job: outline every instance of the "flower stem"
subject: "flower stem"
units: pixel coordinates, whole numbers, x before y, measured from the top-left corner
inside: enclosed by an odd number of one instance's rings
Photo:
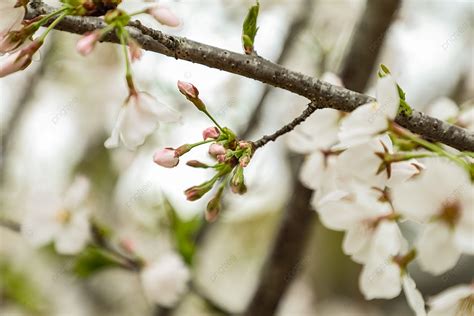
[[[49,33],[64,17],[70,13],[67,10],[69,9],[65,8],[64,12],[51,23],[46,30],[36,41],[43,42]]]
[[[213,117],[207,110],[203,110],[202,112],[204,112],[211,120],[219,129],[221,132],[225,133],[225,131],[223,129],[217,122]]]
[[[136,94],[136,91],[134,83],[131,69],[131,65],[127,48],[127,43],[128,33],[123,27],[119,26],[117,29],[118,36],[120,39],[124,55],[125,60],[126,74],[126,78],[127,84],[129,88],[130,94]]]

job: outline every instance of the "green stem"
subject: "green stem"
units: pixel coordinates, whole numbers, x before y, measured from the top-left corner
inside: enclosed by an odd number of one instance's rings
[[[68,11],[65,11],[50,24],[46,30],[36,41],[43,42],[51,30],[65,17],[69,14]]]
[[[198,146],[209,143],[216,141],[213,139],[209,139],[207,140],[206,140],[195,143],[188,145],[190,146],[190,150],[191,149]]]
[[[441,156],[448,158],[457,163],[469,171],[470,169],[468,164],[462,159],[444,150],[439,146],[435,144],[425,140],[402,128],[396,128],[395,132],[419,145],[428,149],[436,153]]]
[[[212,116],[207,110],[203,110],[203,111],[212,121],[219,129],[221,132],[225,133],[223,129]]]
[[[117,34],[120,39],[120,40],[122,47],[125,60],[126,72],[126,78],[127,84],[129,88],[130,94],[136,94],[136,91],[133,79],[129,57],[127,46],[127,38],[128,34],[125,29],[121,26],[117,26]]]
[[[47,22],[52,18],[57,15],[65,11],[69,10],[69,8],[65,7],[50,13],[42,18],[36,22],[35,21],[32,25],[37,29],[43,25]]]

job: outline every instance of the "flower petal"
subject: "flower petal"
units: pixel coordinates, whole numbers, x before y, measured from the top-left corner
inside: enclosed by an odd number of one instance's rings
[[[400,103],[400,99],[396,83],[392,76],[388,75],[378,79],[377,83],[376,92],[377,101],[380,105],[380,112],[383,113],[383,116],[392,120],[396,117]]]
[[[402,279],[402,284],[405,295],[408,303],[411,308],[415,313],[416,316],[425,316],[426,314],[425,307],[425,303],[423,297],[419,291],[417,290],[416,285],[413,279],[409,275],[404,275]]]

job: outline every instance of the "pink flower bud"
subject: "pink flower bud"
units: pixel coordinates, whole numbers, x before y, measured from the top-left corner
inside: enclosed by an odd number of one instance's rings
[[[225,155],[226,151],[226,150],[221,144],[213,143],[215,144],[211,144],[209,148],[209,154],[213,156],[224,155]]]
[[[153,159],[155,163],[161,166],[168,168],[172,168],[178,165],[179,161],[179,159],[177,155],[176,154],[174,149],[169,147],[160,150],[155,153]]]
[[[224,162],[225,162],[226,158],[226,155],[225,154],[221,154],[216,156],[217,161],[221,163]]]
[[[32,60],[32,57],[41,46],[43,42],[33,41],[32,43],[20,50],[8,56],[0,65],[0,78],[4,77],[11,74],[24,69],[29,66]]]
[[[100,39],[101,35],[99,31],[93,31],[95,32],[90,32],[86,34],[77,42],[76,49],[81,55],[85,56],[91,53],[94,48],[96,43]]]
[[[206,221],[210,222],[214,222],[217,218],[219,214],[221,209],[220,194],[218,194],[210,200],[207,205],[205,216]]]
[[[202,134],[203,135],[203,139],[206,140],[209,138],[215,139],[219,137],[220,136],[220,132],[218,128],[216,127],[209,127],[204,130]]]
[[[247,167],[250,162],[250,157],[248,156],[244,156],[240,158],[239,163],[241,167]]]
[[[199,92],[197,88],[192,84],[187,82],[179,81],[178,79],[177,85],[180,92],[188,98],[194,99],[198,98]]]
[[[160,23],[164,25],[172,27],[176,27],[180,25],[180,21],[178,17],[168,8],[164,6],[160,5],[147,9],[147,13],[151,15]]]
[[[186,163],[189,166],[196,168],[207,168],[212,167],[208,165],[197,160],[191,160]]]

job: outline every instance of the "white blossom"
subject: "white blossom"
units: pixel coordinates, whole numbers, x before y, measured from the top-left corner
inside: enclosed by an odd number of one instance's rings
[[[146,138],[158,128],[160,122],[174,122],[179,120],[179,114],[173,110],[164,105],[159,103],[153,96],[143,92],[130,95],[126,102],[121,109],[111,135],[105,142],[105,147],[110,148],[114,148],[119,146],[120,140],[127,149],[134,150],[144,143]]]
[[[393,78],[389,75],[379,79],[377,83],[377,89],[376,93],[377,101],[371,102],[360,106],[343,119],[340,128],[339,135],[338,133],[340,143],[336,146],[339,148],[345,148],[369,141],[373,137],[387,130],[389,120],[393,120],[397,114],[400,102],[397,85]]]
[[[344,180],[349,177],[370,187],[376,187],[382,189],[386,186],[391,187],[397,184],[405,181],[411,177],[419,173],[420,165],[414,158],[406,161],[392,162],[388,165],[384,165],[384,160],[379,156],[382,154],[393,154],[393,144],[387,134],[385,134],[368,141],[351,147],[340,154],[337,158],[336,167],[338,172]]]
[[[428,302],[429,308],[428,316],[470,316],[474,314],[474,284],[469,285],[459,285],[452,287],[433,297]]]
[[[393,202],[396,210],[409,219],[426,224],[417,243],[417,248],[419,252],[419,262],[422,269],[426,271],[437,275],[446,271],[454,266],[462,253],[474,254],[474,187],[466,170],[450,161],[442,159],[426,160],[426,168],[416,177],[393,188]]]
[[[190,272],[182,260],[181,257],[173,253],[167,253],[160,257],[157,261],[146,265],[140,274],[141,281],[145,295],[149,301],[166,307],[172,307],[178,302],[180,298],[187,290],[187,283],[190,278]]]
[[[351,255],[353,260],[360,263],[365,263],[370,253],[372,241],[379,226],[383,224],[385,228],[390,227],[391,230],[398,231],[398,226],[390,217],[393,213],[390,204],[386,202],[380,201],[381,192],[363,187],[359,187],[352,192],[340,190],[331,192],[321,199],[315,207],[319,214],[321,222],[327,227],[336,230],[346,231],[343,243],[343,249],[344,253]]]
[[[43,246],[53,241],[57,252],[63,254],[75,254],[81,251],[85,246],[90,237],[89,224],[89,212],[85,203],[89,190],[89,184],[88,180],[82,177],[77,177],[65,194],[64,198],[56,197],[44,197],[40,203],[36,203],[24,216],[21,227],[21,232],[26,240],[36,247]]]
[[[439,119],[445,121],[456,118],[459,113],[459,108],[457,104],[452,100],[446,97],[442,97],[434,101],[427,109],[426,114]]]

